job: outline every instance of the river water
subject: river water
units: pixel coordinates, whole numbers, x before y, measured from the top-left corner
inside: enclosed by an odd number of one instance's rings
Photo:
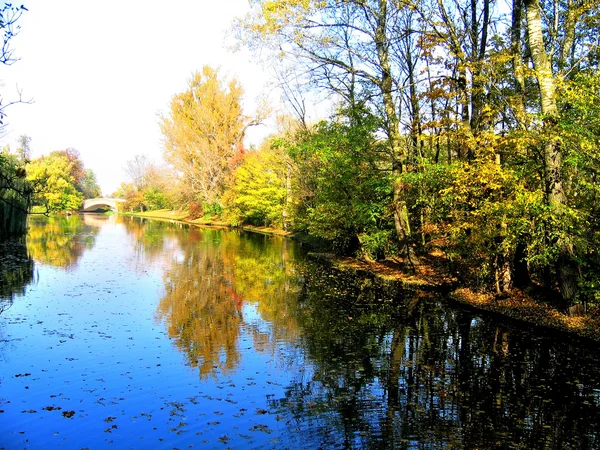
[[[291,240],[242,232],[192,228],[171,223],[98,215],[31,219],[27,244],[29,259],[12,272],[4,270],[0,283],[0,449],[189,448],[310,448],[600,448],[600,351],[584,342],[487,316],[450,304],[432,293],[410,292],[374,280],[338,273],[308,259],[301,248]]]

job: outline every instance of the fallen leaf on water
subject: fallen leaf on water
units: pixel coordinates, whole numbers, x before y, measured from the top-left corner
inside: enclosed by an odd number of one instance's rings
[[[42,409],[49,411],[57,410],[61,410],[63,408],[59,407],[51,406],[47,406]]]
[[[269,426],[261,424],[257,424],[248,430],[251,431],[259,431],[264,432],[269,434],[272,433],[272,430],[267,427]]]

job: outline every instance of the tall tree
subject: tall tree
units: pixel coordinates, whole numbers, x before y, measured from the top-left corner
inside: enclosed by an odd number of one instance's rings
[[[552,215],[561,219],[565,214],[568,203],[563,180],[563,156],[560,145],[560,140],[556,133],[556,126],[560,119],[556,93],[556,82],[550,58],[547,52],[543,33],[541,8],[538,0],[523,0],[526,11],[528,43],[530,50],[539,91],[542,118],[545,137],[543,144],[543,162],[545,178],[546,199]],[[567,305],[573,300],[577,292],[577,286],[579,274],[574,255],[572,243],[560,232],[551,244],[555,244],[557,249],[556,270],[561,293]],[[564,63],[571,50],[563,48],[572,46],[571,26],[569,24],[561,55],[561,67]],[[567,19],[572,19],[572,10],[567,10]]]
[[[25,179],[24,169],[14,162],[6,155],[0,154],[0,238],[12,235],[20,235],[25,233],[27,215],[31,202],[33,188]],[[13,50],[10,45],[19,30],[17,23],[23,12],[27,10],[24,6],[14,6],[6,2],[0,9],[0,34],[2,34],[2,46],[0,50],[0,64],[9,65],[17,60],[13,54]],[[3,96],[0,94],[0,136],[5,132],[5,125],[6,110],[12,104],[22,102],[20,91],[19,98],[13,101],[5,102]]]
[[[399,86],[399,58],[393,59],[393,43],[397,42],[396,26],[401,9],[398,4],[384,0],[369,0],[358,2],[341,2],[333,0],[300,2],[293,0],[275,2],[267,0],[253,0],[254,12],[239,24],[244,37],[254,45],[259,44],[272,48],[284,49],[285,56],[295,59],[307,69],[310,79],[317,87],[339,95],[350,108],[366,103],[382,116],[381,131],[387,137],[387,169],[397,178],[405,169],[407,158],[407,149],[402,135],[401,124]],[[394,214],[394,224],[402,252],[412,262],[414,258],[409,212],[401,184],[395,183],[390,203]]]
[[[31,148],[30,144],[32,138],[26,135],[21,135],[18,140],[19,145],[17,149],[17,154],[20,160],[25,163],[31,158]]]
[[[76,210],[81,207],[84,197],[77,187],[77,180],[74,174],[74,163],[68,156],[66,151],[56,151],[30,162],[27,167],[27,180],[42,187],[33,199],[36,204],[45,206],[48,211],[57,211]],[[75,174],[79,171],[75,169]]]
[[[218,71],[206,65],[200,72],[196,72],[189,81],[187,90],[174,96],[171,102],[169,115],[161,117],[160,124],[164,139],[164,150],[166,159],[181,173],[190,201],[196,197],[209,204],[218,203],[224,188],[224,183],[229,170],[229,161],[234,155],[237,147],[243,140],[247,128],[258,123],[259,119],[249,117],[243,114],[242,103],[243,90],[236,78],[226,81],[221,78]]]
[[[146,155],[139,154],[134,156],[134,159],[127,161],[124,170],[137,190],[143,191],[150,180],[148,179],[154,170],[154,165]]]

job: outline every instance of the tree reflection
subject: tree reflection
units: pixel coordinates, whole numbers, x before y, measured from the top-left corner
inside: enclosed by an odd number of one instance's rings
[[[133,270],[140,273],[146,271],[150,265],[165,259],[169,260],[173,258],[174,254],[182,252],[181,248],[188,239],[188,226],[177,222],[131,217],[120,216],[119,221],[125,224],[125,231],[134,243],[136,257],[134,261],[134,265]]]
[[[81,216],[76,214],[67,216],[60,215],[48,217],[42,216],[31,216],[29,220],[29,226],[27,238],[27,247],[32,258],[42,263],[67,269],[74,267],[85,251],[93,248],[99,228],[85,225]]]
[[[34,263],[32,258],[28,255],[26,246],[21,241],[0,241],[0,314],[11,306],[15,296],[22,296],[25,292],[25,287],[33,281],[34,269]]]
[[[280,439],[282,446],[305,448],[442,448],[599,448],[597,429],[600,425],[600,377],[595,366],[599,352],[576,341],[556,339],[493,320],[477,317],[469,310],[454,307],[434,295],[403,292],[395,286],[367,278],[360,278],[302,261],[291,242],[274,238],[208,230],[191,229],[188,233],[170,231],[159,246],[177,240],[165,278],[165,292],[156,315],[165,322],[170,336],[202,378],[230,373],[241,366],[240,347],[251,341],[255,351],[273,354],[293,377],[281,398],[268,397],[271,411],[295,429]]]
[[[239,343],[241,334],[246,333],[252,341],[255,349],[262,352],[272,352],[276,344],[285,335],[286,339],[298,332],[298,328],[294,321],[293,306],[294,291],[298,289],[298,278],[293,255],[293,243],[280,239],[206,229],[190,229],[187,241],[180,242],[182,252],[174,258],[171,267],[165,275],[165,296],[161,299],[158,309],[158,318],[166,322],[170,338],[174,338],[178,348],[185,353],[189,364],[198,368],[202,379],[218,372],[225,374],[237,368],[240,363]],[[256,317],[248,312],[248,306],[253,306],[261,317]],[[271,239],[270,245],[264,246],[264,239]]]
[[[345,275],[318,268],[307,274],[299,322],[308,352],[306,365],[314,367],[312,373],[303,372],[288,388],[284,398],[272,401],[272,408],[285,415],[302,430],[297,436],[313,436],[313,447],[386,448],[431,448],[446,447],[477,448],[599,448],[598,431],[600,412],[600,381],[593,362],[599,354],[580,345],[544,337],[533,337],[529,332],[478,318],[468,311],[454,309],[434,298],[402,300],[397,308],[389,300],[406,295],[370,280],[356,281]]]

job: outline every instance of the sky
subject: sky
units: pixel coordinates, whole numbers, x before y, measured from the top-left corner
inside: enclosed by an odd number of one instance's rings
[[[273,97],[265,71],[248,52],[231,52],[231,21],[248,12],[248,0],[21,0],[27,9],[20,20],[21,32],[11,41],[15,56],[21,59],[10,66],[0,66],[1,94],[4,104],[18,97],[19,90],[24,100],[32,99],[34,103],[14,105],[7,110],[7,132],[0,140],[0,147],[8,143],[14,151],[19,136],[25,134],[31,137],[32,156],[37,157],[55,150],[74,148],[79,151],[86,168],[93,170],[103,193],[108,196],[128,177],[122,167],[137,154],[144,154],[157,163],[162,161],[161,135],[158,123],[159,114],[168,114],[169,101],[175,94],[184,91],[192,73],[207,65],[220,68],[222,74],[237,77],[245,89],[245,105],[247,113],[251,112],[257,98],[262,95]],[[272,130],[265,126],[250,128],[245,145],[257,145]]]

